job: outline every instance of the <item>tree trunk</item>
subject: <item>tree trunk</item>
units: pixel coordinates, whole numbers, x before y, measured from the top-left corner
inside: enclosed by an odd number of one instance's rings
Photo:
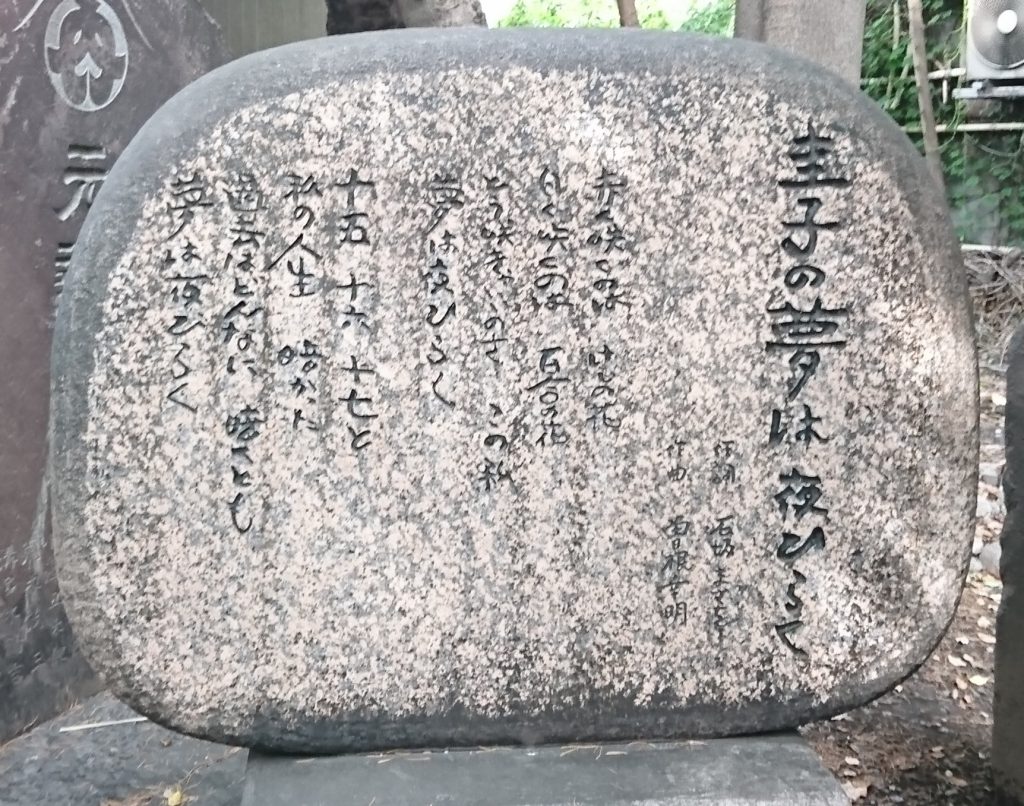
[[[486,26],[486,20],[478,0],[327,0],[327,31],[329,35],[398,28],[425,27]]]
[[[636,9],[635,0],[617,0],[620,22],[621,27],[639,27],[639,21]]]
[[[935,122],[931,93],[931,85],[928,76],[926,37],[921,0],[908,0],[909,26],[923,137],[926,158],[932,172],[940,186],[944,186],[943,170]]]
[[[816,62],[838,73],[848,80],[859,85],[865,17],[866,0],[736,0],[736,36],[759,41],[785,49]]]

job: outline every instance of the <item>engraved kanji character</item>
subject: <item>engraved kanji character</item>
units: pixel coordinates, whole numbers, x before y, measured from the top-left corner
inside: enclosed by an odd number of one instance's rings
[[[556,223],[548,230],[542,230],[537,233],[539,238],[547,244],[545,252],[549,255],[557,248],[567,252],[568,248],[567,242],[570,236],[570,229],[560,224]]]
[[[167,279],[174,284],[171,295],[173,300],[187,309],[201,301],[202,282],[210,280],[209,275],[176,275]]]
[[[818,514],[827,515],[828,510],[817,505],[819,500],[823,497],[822,483],[820,477],[803,474],[794,468],[791,472],[780,474],[780,482],[786,486],[774,496],[783,517],[787,516],[790,508],[792,508],[798,520],[809,514]]]
[[[362,311],[357,310],[353,305],[348,305],[342,313],[343,320],[341,326],[342,330],[346,330],[353,327],[370,332],[372,332],[368,314]]]
[[[719,518],[717,524],[709,530],[709,544],[715,557],[721,558],[730,557],[735,553],[735,548],[733,543],[734,529],[732,524],[735,518],[734,514],[723,518]]]
[[[260,435],[259,427],[265,422],[257,409],[251,406],[246,406],[237,414],[228,416],[225,426],[227,434],[237,442],[245,444],[251,441]]]
[[[353,377],[353,382],[357,384],[361,383],[361,378],[363,374],[374,375],[376,374],[375,370],[368,366],[363,367],[358,364],[356,356],[350,355],[350,366],[343,368],[343,371],[350,373]]]
[[[250,173],[240,173],[235,176],[231,185],[227,190],[229,205],[234,212],[241,213],[248,213],[253,214],[263,209],[264,205],[264,196],[254,175]]]
[[[322,196],[322,191],[316,178],[310,175],[304,176],[296,174],[288,174],[284,179],[288,189],[284,196],[285,199],[295,199],[300,197],[313,195],[318,196]]]
[[[379,418],[378,414],[357,411],[361,403],[371,407],[373,402],[371,398],[367,397],[360,397],[357,390],[351,389],[348,395],[341,400],[347,404],[348,411],[351,416],[358,420],[370,420]]]
[[[360,282],[356,277],[353,272],[350,272],[350,282],[338,284],[337,288],[341,290],[345,290],[349,292],[349,301],[354,303],[357,299],[360,288],[374,289],[373,283],[365,282]]]
[[[442,222],[452,210],[461,209],[465,206],[466,196],[458,177],[450,174],[435,173],[427,187],[430,209],[430,219],[425,233],[431,234]]]
[[[503,482],[511,483],[511,474],[505,467],[504,460],[493,461],[486,458],[481,466],[481,474],[478,478],[478,482],[482,485],[485,491],[489,492]]]
[[[177,226],[171,234],[168,239],[176,237],[194,218],[199,209],[213,206],[213,202],[210,198],[208,187],[199,172],[194,171],[186,176],[176,173],[171,182],[171,200],[168,204],[168,209],[173,221],[177,221]]]
[[[359,193],[366,191],[372,199],[376,197],[375,182],[360,178],[357,169],[349,169],[347,176],[342,180],[335,183],[335,186],[345,192],[345,204],[344,209],[348,211],[354,211],[357,206]]]
[[[680,541],[691,534],[692,528],[692,522],[683,515],[676,515],[671,518],[669,522],[662,530],[664,534],[672,539],[672,545],[674,549],[678,549],[681,545]]]
[[[368,231],[369,217],[366,213],[353,212],[342,214],[338,222],[337,232],[339,244],[370,245],[370,241]]]
[[[819,231],[831,231],[837,229],[841,223],[836,221],[820,222],[816,220],[816,216],[823,206],[822,201],[815,197],[797,199],[797,204],[804,209],[804,217],[802,221],[791,221],[783,222],[783,226],[792,230],[797,230],[806,235],[806,244],[800,245],[792,234],[788,236],[782,242],[783,249],[791,258],[805,260],[816,251]]]
[[[736,479],[736,469],[732,460],[735,454],[735,442],[727,440],[716,444],[714,448],[715,462],[712,468],[711,477],[712,483],[718,484],[733,483]]]
[[[289,295],[293,297],[310,296],[313,292],[308,288],[314,275],[306,271],[305,262],[307,256],[316,261],[321,260],[321,255],[305,244],[305,233],[299,235],[272,261],[267,266],[268,272],[284,262],[288,271],[296,280],[294,287],[296,291]]]
[[[829,438],[822,437],[815,429],[815,425],[821,422],[823,418],[814,416],[809,405],[804,404],[802,416],[798,422],[799,427],[794,436],[795,440],[808,445],[813,441],[828,442]],[[772,413],[772,421],[770,429],[769,444],[775,446],[782,444],[789,430],[789,426],[785,423],[782,411],[775,409]]]
[[[849,315],[849,308],[827,309],[822,304],[820,298],[816,299],[810,310],[803,310],[788,302],[780,306],[767,308],[769,315],[776,320],[771,326],[775,339],[766,344],[768,350],[791,350],[790,365],[794,372],[794,382],[790,389],[789,400],[793,400],[816,372],[820,364],[820,350],[828,348],[840,348],[846,345],[846,339],[836,337],[842,321]]]
[[[98,189],[106,179],[108,170],[100,164],[107,159],[107,152],[101,147],[73,145],[68,148],[69,165],[64,169],[63,184],[67,187],[73,187],[71,198],[63,207],[54,209],[60,221],[67,221],[75,215],[83,205],[87,208],[91,207]]]
[[[54,284],[56,292],[59,294],[63,287],[64,279],[69,269],[75,244],[74,242],[59,242],[57,248],[57,250],[54,262],[55,268],[55,280]]]
[[[620,194],[629,184],[622,176],[602,166],[601,174],[593,186],[598,192],[598,203],[599,211],[596,218],[600,220],[608,220],[611,215],[612,209]]]
[[[788,156],[795,166],[799,178],[782,180],[778,183],[785,188],[798,188],[819,186],[846,187],[851,183],[848,178],[828,174],[825,163],[834,153],[834,137],[819,133],[812,122],[808,122],[808,133],[794,137]]]
[[[427,284],[428,292],[432,295],[442,292],[448,292],[449,276],[449,268],[446,262],[440,256],[436,256],[434,261],[429,265],[422,275]]]
[[[315,291],[311,287],[312,283],[315,278],[313,273],[306,271],[304,256],[299,256],[297,261],[287,261],[287,271],[295,278],[295,282],[289,295],[294,298],[300,298],[314,295]]]

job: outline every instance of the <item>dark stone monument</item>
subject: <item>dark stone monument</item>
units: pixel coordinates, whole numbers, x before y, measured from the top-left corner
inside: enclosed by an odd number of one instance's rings
[[[324,0],[199,0],[203,6],[222,28],[232,55],[238,57],[261,50],[303,40],[327,36],[327,9]]]
[[[43,471],[46,462],[51,332],[55,301],[75,247],[79,227],[114,161],[147,118],[178,89],[226,58],[216,26],[193,0],[8,0],[0,5],[0,168],[3,190],[0,205],[0,397],[0,740],[55,712],[93,685],[91,672],[75,650],[58,594],[50,542],[49,499]]]
[[[77,636],[114,691],[146,715],[186,733],[263,749],[325,753],[402,747],[708,737],[783,729],[864,703],[901,681],[927,657],[952,617],[971,553],[977,483],[977,367],[965,277],[945,205],[912,145],[884,113],[839,79],[762,45],[648,32],[458,30],[367,34],[302,43],[240,60],[198,81],[150,120],[101,189],[77,248],[60,315],[54,356],[55,520],[61,581]]]
[[[1024,806],[1024,327],[1015,334],[1009,349],[1005,422],[1006,462],[1003,482],[1007,513],[1000,542],[1003,548],[1000,573],[1003,586],[997,629],[994,707],[993,762],[997,790],[1007,806]]]

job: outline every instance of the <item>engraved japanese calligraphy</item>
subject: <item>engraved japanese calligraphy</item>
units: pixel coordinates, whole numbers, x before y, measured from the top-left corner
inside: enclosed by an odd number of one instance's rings
[[[192,734],[298,751],[514,741],[528,724],[532,741],[716,734],[789,727],[861,702],[898,683],[932,649],[954,607],[972,530],[976,368],[962,272],[942,204],[910,143],[851,89],[785,58],[737,43],[585,32],[430,32],[310,44],[226,69],[166,107],[106,177],[70,266],[58,331],[58,532],[72,615],[94,662],[135,707]],[[171,667],[154,647],[188,642],[188,663]],[[65,205],[90,188],[75,178]]]

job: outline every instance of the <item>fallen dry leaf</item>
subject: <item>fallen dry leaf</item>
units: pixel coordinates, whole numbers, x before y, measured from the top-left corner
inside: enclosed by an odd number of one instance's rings
[[[186,799],[184,794],[180,786],[176,786],[168,789],[163,793],[166,800],[167,806],[183,806]]]

